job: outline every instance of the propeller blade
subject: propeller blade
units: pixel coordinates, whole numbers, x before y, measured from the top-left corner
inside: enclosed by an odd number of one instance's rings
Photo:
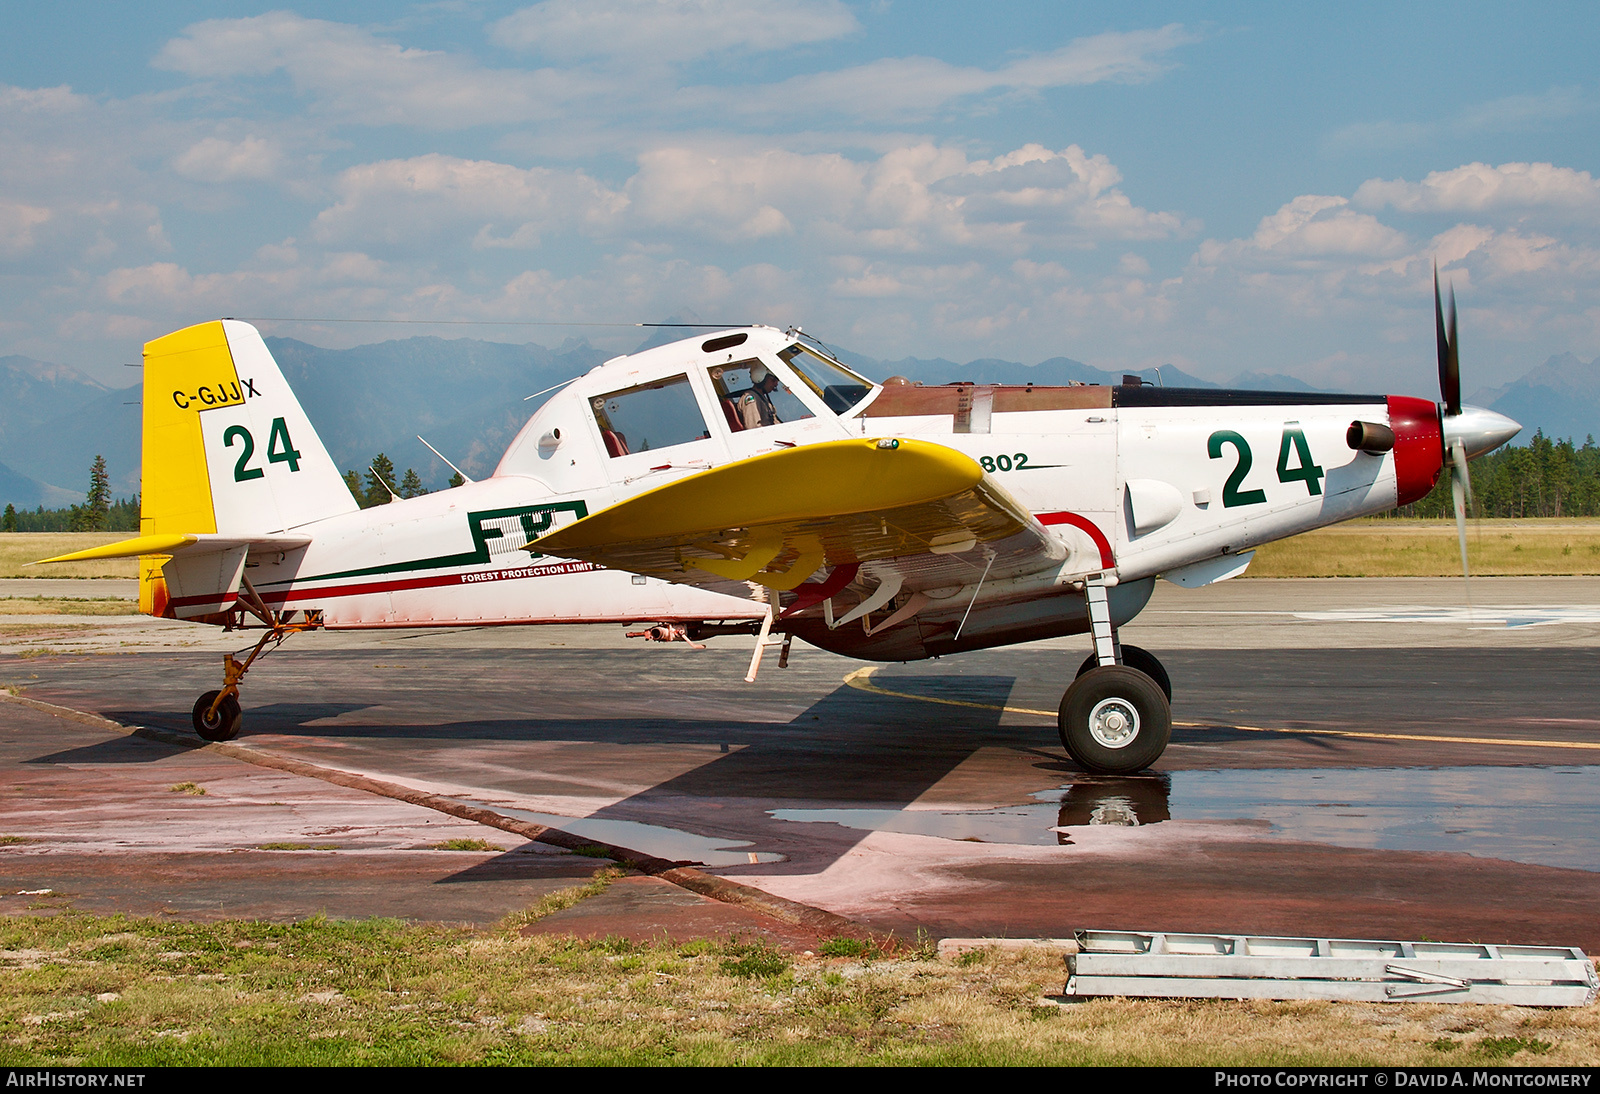
[[[1446,412],[1452,416],[1460,414],[1462,409],[1461,394],[1456,302],[1452,285],[1449,290],[1448,331],[1448,342],[1449,346],[1448,361],[1449,384],[1446,394]]]
[[[1469,614],[1473,611],[1470,590],[1470,576],[1467,550],[1466,527],[1466,503],[1471,494],[1470,480],[1465,449],[1459,440],[1450,445],[1450,454],[1452,462],[1451,477],[1453,504]]]
[[[1436,314],[1436,335],[1440,389],[1447,416],[1456,416],[1461,412],[1459,359],[1457,340],[1456,305],[1452,286],[1450,292],[1450,308],[1447,326],[1440,291],[1437,267],[1435,264],[1434,279]]]
[[[1465,446],[1462,440],[1458,439],[1451,444],[1450,453],[1454,468],[1455,475],[1464,488],[1466,503],[1472,509],[1476,509],[1468,466]]]

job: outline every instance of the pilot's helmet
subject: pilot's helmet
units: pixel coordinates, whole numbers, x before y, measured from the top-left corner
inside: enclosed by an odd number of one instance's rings
[[[757,363],[750,368],[750,380],[752,387],[758,386],[764,382],[770,374],[763,364]]]

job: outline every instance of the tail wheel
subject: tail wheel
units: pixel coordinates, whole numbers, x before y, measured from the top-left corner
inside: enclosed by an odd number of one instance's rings
[[[1160,686],[1149,675],[1125,665],[1097,666],[1082,674],[1065,693],[1057,720],[1062,742],[1070,757],[1091,774],[1130,775],[1151,765],[1161,756],[1170,740],[1171,726],[1170,706]]]
[[[1121,646],[1122,664],[1142,672],[1156,682],[1162,690],[1170,704],[1172,696],[1172,688],[1170,678],[1162,663],[1152,654],[1140,647],[1125,644]],[[1076,676],[1081,677],[1099,665],[1096,655],[1092,654],[1083,662]]]
[[[224,741],[233,739],[238,733],[242,723],[242,711],[236,695],[228,695],[217,704],[214,714],[211,709],[220,692],[214,690],[203,694],[196,702],[192,711],[192,722],[195,730],[200,737],[208,741]]]

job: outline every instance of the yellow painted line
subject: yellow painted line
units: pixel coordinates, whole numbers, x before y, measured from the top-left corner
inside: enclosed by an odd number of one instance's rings
[[[878,671],[879,666],[867,666],[847,674],[843,680],[847,685],[867,692],[937,704],[1042,716],[1055,719],[1058,712],[980,703],[975,702],[917,695],[889,690],[868,682],[871,675]]]
[[[1229,729],[1254,732],[1432,743],[1454,743],[1482,745],[1600,751],[1600,742],[1580,742],[1386,733],[1366,731],[1278,727],[1261,727],[1235,724],[1217,725],[1206,723],[1173,722],[1173,727],[1212,729]],[[868,682],[880,666],[868,666],[846,674],[843,682],[856,689],[888,696],[938,704],[1031,715],[1056,719],[1057,711],[1051,711],[924,696],[886,689]]]

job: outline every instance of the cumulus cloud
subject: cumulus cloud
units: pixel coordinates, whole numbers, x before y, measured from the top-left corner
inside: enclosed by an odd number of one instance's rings
[[[33,248],[35,241],[35,229],[49,221],[52,215],[49,209],[38,206],[0,200],[0,254],[15,255],[25,253]]]
[[[841,37],[859,29],[854,16],[839,0],[546,0],[501,19],[491,28],[495,41],[512,48],[536,51],[550,57],[615,57],[646,61],[684,61],[735,48],[759,53]]]
[[[193,144],[173,159],[172,166],[177,173],[193,180],[215,183],[268,179],[279,173],[283,160],[282,150],[275,142],[256,136],[250,136],[237,141],[208,137]]]
[[[1263,218],[1250,239],[1225,241],[1205,240],[1200,246],[1194,260],[1201,266],[1236,265],[1267,266],[1283,262],[1297,267],[1340,265],[1355,259],[1368,260],[1390,258],[1405,252],[1409,240],[1402,232],[1384,225],[1375,216],[1350,211],[1348,199],[1339,196],[1303,195],[1283,205],[1277,212]]]
[[[1475,213],[1504,210],[1544,209],[1580,212],[1600,220],[1600,183],[1587,172],[1545,163],[1506,163],[1496,167],[1476,162],[1445,171],[1432,172],[1419,182],[1373,179],[1362,184],[1353,196],[1356,204],[1373,209],[1391,207],[1404,212],[1448,213]]]
[[[1103,239],[1169,238],[1184,229],[1179,215],[1138,208],[1116,187],[1122,176],[1104,156],[1089,156],[1075,145],[1058,152],[1034,144],[992,160],[971,161],[958,149],[920,142],[888,151],[874,161],[859,162],[833,153],[802,154],[781,150],[719,154],[680,148],[661,149],[640,157],[638,173],[627,183],[634,218],[654,226],[707,231],[722,239],[754,239],[797,232],[824,245],[907,252],[956,247],[1024,251],[1042,246],[1085,246]]]
[[[470,160],[435,153],[403,160],[385,160],[344,170],[335,185],[340,200],[317,216],[314,231],[319,242],[357,241],[410,249],[436,246],[441,239],[472,240],[480,247],[537,245],[541,233],[552,231],[593,231],[614,221],[626,205],[626,198],[579,171],[538,168],[524,169],[490,161]]]
[[[638,171],[626,184],[636,220],[646,226],[705,231],[722,240],[752,240],[793,233],[795,224],[843,218],[860,196],[866,168],[838,154],[799,154],[779,149],[754,153],[716,154],[684,148],[661,148],[639,156]]]
[[[362,165],[344,171],[334,185],[340,199],[317,216],[316,237],[321,241],[383,247],[498,246],[533,246],[552,231],[597,237],[747,243],[794,237],[812,254],[838,247],[905,253],[964,247],[1019,252],[1043,246],[1091,246],[1099,241],[1170,238],[1185,228],[1179,215],[1137,208],[1116,186],[1122,176],[1109,161],[1072,145],[1058,153],[1035,144],[993,160],[970,161],[960,150],[920,142],[863,162],[835,153],[662,147],[638,156],[636,172],[619,187],[611,187],[580,171],[532,168],[434,154]]]
[[[968,220],[1016,224],[1020,230],[1040,230],[1053,216],[1081,231],[1086,238],[1154,239],[1171,237],[1185,231],[1185,224],[1176,213],[1151,211],[1136,207],[1116,185],[1122,181],[1121,172],[1103,155],[1088,155],[1077,144],[1056,152],[1034,143],[1004,156],[971,164],[964,172],[941,182],[942,191],[961,194]]]
[[[99,295],[112,306],[137,312],[173,316],[239,314],[246,309],[315,303],[313,310],[349,315],[403,308],[407,291],[418,291],[418,274],[357,252],[328,252],[315,261],[289,266],[272,266],[195,273],[180,263],[162,262],[111,269],[98,279]]]

